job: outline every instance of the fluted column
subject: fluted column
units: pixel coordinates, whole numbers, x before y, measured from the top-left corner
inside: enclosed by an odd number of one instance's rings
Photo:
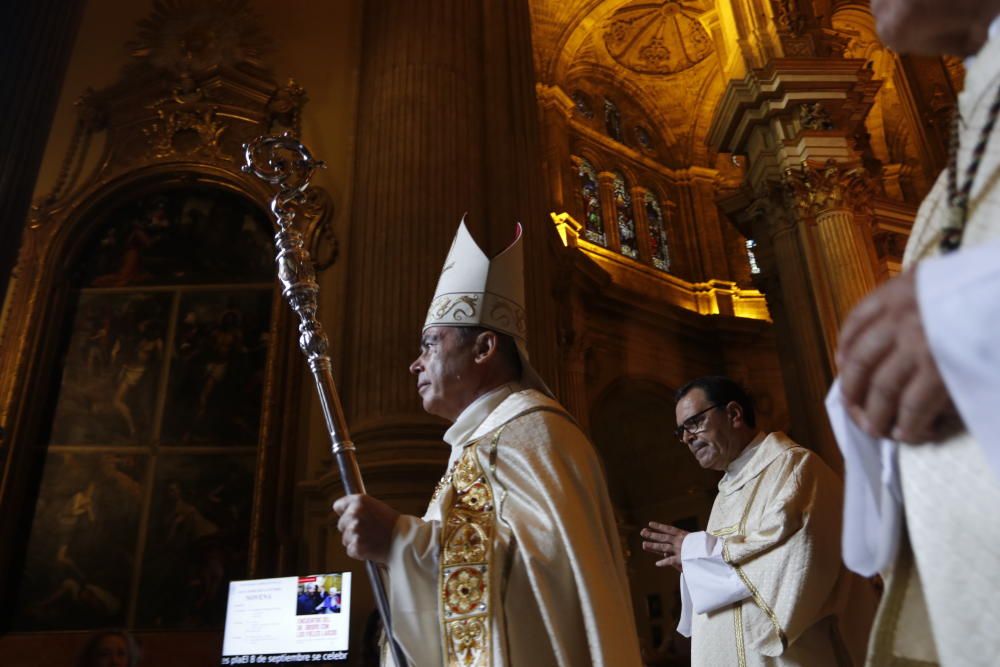
[[[515,221],[524,223],[530,349],[537,369],[551,382],[556,346],[544,304],[552,301],[545,262],[554,231],[544,208],[540,142],[531,55],[529,15],[527,1],[469,0],[381,0],[364,4],[359,120],[348,253],[344,401],[355,440],[390,457],[404,443],[439,443],[442,423],[423,414],[408,367],[417,352],[420,331],[440,270],[461,216],[467,212],[470,230],[488,253],[494,254],[512,241]],[[362,466],[377,456],[362,456]]]
[[[829,343],[823,307],[829,291],[823,275],[817,275],[809,269],[815,262],[816,249],[807,226],[802,224],[788,208],[782,190],[776,186],[761,188],[757,198],[745,214],[750,216],[754,239],[758,240],[758,262],[762,270],[761,280],[775,322],[781,362],[789,405],[793,410],[793,433],[799,438],[805,438],[835,469],[839,464],[839,453],[822,408],[826,394],[834,375],[832,360],[833,349]]]
[[[875,272],[866,244],[867,240],[859,227],[855,212],[868,205],[873,190],[868,173],[858,166],[841,164],[831,161],[821,166],[803,163],[800,167],[786,171],[785,182],[791,205],[805,222],[815,224],[815,236],[822,264],[816,269],[824,271],[835,313],[835,320],[825,333],[834,345],[840,325],[855,304],[876,285]]]
[[[854,211],[844,208],[839,208],[820,213],[816,218],[816,224],[821,246],[825,251],[827,271],[835,285],[834,298],[838,319],[841,324],[854,305],[875,286],[874,270],[857,231]]]
[[[719,202],[746,234],[747,207],[756,196],[755,208],[783,224],[763,230],[754,224],[753,238],[770,245],[771,257],[769,289],[780,291],[781,307],[772,311],[779,336],[787,337],[778,347],[790,406],[797,402],[805,415],[796,422],[797,436],[815,449],[836,469],[842,464],[825,415],[824,397],[836,373],[835,356],[839,326],[852,305],[875,284],[871,233],[860,225],[865,216],[857,215],[871,195],[867,173],[859,166],[862,152],[856,140],[880,86],[863,60],[819,57],[802,52],[809,57],[775,59],[764,68],[751,70],[744,79],[730,81],[709,131],[709,144],[720,152],[746,155],[746,180],[742,193]],[[783,49],[811,36],[800,31],[791,14],[781,28]]]

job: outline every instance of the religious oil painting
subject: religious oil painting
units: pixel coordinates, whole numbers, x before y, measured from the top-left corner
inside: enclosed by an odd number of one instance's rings
[[[143,496],[149,457],[133,453],[50,452],[45,465],[41,493],[38,500],[33,529],[29,543],[16,626],[20,629],[70,629],[121,626],[126,619],[137,548]]]
[[[254,455],[161,455],[157,467],[137,608],[138,626],[152,628],[207,628],[220,626],[223,621],[229,581],[246,575],[247,542],[252,504]]]
[[[30,550],[15,611],[15,626],[24,630],[80,629],[113,626],[132,628],[219,628],[229,580],[245,574],[256,455],[275,294],[271,226],[263,210],[231,191],[190,185],[154,192],[102,210],[80,224],[91,231],[70,274],[73,281],[68,307],[51,324],[65,333],[48,403],[52,427],[42,436],[48,444],[45,467],[29,537]]]
[[[225,191],[182,188],[148,196],[120,206],[108,215],[108,221],[92,241],[88,259],[80,268],[80,281],[83,286],[106,288],[131,286],[247,282],[269,282],[273,280],[273,246],[269,222],[260,210],[239,196]]]
[[[170,294],[141,292],[87,293],[81,295],[66,356],[50,441],[54,444],[134,444],[148,442],[153,433],[156,392],[162,372],[165,349],[164,344],[171,303]]]
[[[255,445],[257,441],[272,296],[270,289],[257,290],[196,292],[185,294],[180,298],[176,332],[171,350],[170,378],[162,434],[164,443],[187,445],[198,444]]]

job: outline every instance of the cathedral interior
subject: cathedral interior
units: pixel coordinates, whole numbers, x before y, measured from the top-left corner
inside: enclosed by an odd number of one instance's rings
[[[840,460],[822,406],[834,375],[837,328],[853,303],[897,272],[916,208],[945,164],[948,124],[963,77],[961,61],[900,55],[879,44],[867,0],[85,0],[38,0],[15,10],[19,57],[2,58],[5,114],[0,172],[5,297],[0,315],[0,662],[9,667],[68,664],[90,631],[126,627],[144,644],[144,666],[218,665],[229,580],[354,571],[351,665],[373,664],[362,650],[374,604],[360,564],[346,557],[328,507],[342,492],[319,402],[297,344],[297,323],[275,280],[270,185],[241,171],[243,144],[260,135],[288,132],[324,161],[297,222],[315,263],[333,370],[369,494],[420,516],[447,460],[443,421],[424,414],[408,369],[440,268],[461,216],[488,252],[505,248],[518,220],[525,227],[528,340],[533,364],[590,436],[605,466],[624,548],[640,642],[648,665],[687,665],[684,641],[674,632],[679,611],[678,575],[642,552],[637,530],[653,519],[699,530],[707,518],[718,482],[674,438],[673,391],[700,374],[727,374],[752,390],[764,430],[784,430],[839,470]]]

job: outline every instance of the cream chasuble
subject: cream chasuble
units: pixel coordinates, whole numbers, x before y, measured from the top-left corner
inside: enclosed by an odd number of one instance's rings
[[[453,447],[448,471],[439,484],[423,519],[403,515],[397,523],[388,563],[390,602],[395,635],[414,666],[577,666],[633,667],[641,664],[628,584],[603,470],[591,444],[559,404],[537,391],[508,384],[478,399],[463,412],[444,438]],[[383,664],[392,664],[391,657],[384,653]]]
[[[837,630],[837,614],[843,609],[848,595],[849,577],[840,560],[840,517],[842,498],[840,480],[815,454],[799,446],[782,433],[772,433],[757,444],[752,444],[725,470],[706,531],[723,540],[723,558],[735,569],[752,596],[712,612],[695,614],[692,620],[692,666],[699,667],[770,665],[821,667],[851,664],[847,650]]]
[[[898,446],[898,467],[905,524],[874,629],[869,656],[869,665],[910,665],[981,666],[1000,664],[1000,522],[996,514],[1000,505],[1000,490],[996,470],[990,467],[983,445],[996,449],[996,432],[987,435],[993,442],[979,442],[966,431],[939,443]],[[958,168],[960,185],[1000,82],[1000,43],[995,24],[992,38],[969,65],[959,103],[962,119]],[[955,256],[1000,237],[1000,137],[995,129],[986,149],[971,192],[968,221],[961,248]],[[938,254],[940,231],[948,219],[946,176],[943,172],[919,210],[904,258],[906,267]],[[938,294],[936,299],[951,299],[966,309],[975,309],[977,304],[964,302],[962,293]],[[927,283],[919,267],[917,276],[919,297],[935,287]],[[879,544],[873,551],[893,552]],[[924,323],[932,337],[932,323]],[[988,298],[997,299],[995,287]]]

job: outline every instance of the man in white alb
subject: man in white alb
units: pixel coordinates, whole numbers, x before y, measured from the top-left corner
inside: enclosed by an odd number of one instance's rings
[[[841,617],[852,595],[851,583],[857,580],[843,568],[840,558],[841,482],[817,454],[797,445],[781,432],[763,433],[757,429],[753,403],[743,388],[727,377],[708,376],[692,381],[676,392],[677,435],[703,468],[724,471],[706,530],[692,533],[653,521],[642,531],[643,549],[662,557],[656,564],[681,569],[682,617],[678,631],[692,638],[692,666],[699,667],[760,665],[815,667],[848,665],[862,656],[873,603],[852,605],[852,613],[861,615],[862,632],[844,636]]]

